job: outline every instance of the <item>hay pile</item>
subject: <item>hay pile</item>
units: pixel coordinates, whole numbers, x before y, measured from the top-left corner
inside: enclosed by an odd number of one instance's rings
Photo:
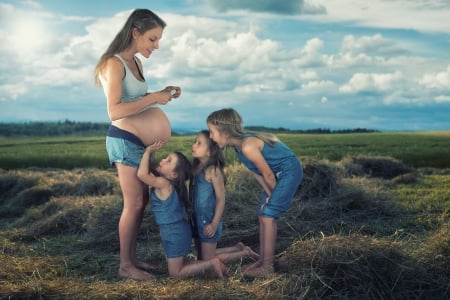
[[[223,296],[242,298],[299,298],[316,299],[320,298],[371,299],[450,298],[450,227],[448,211],[441,214],[438,221],[440,227],[426,238],[412,242],[395,236],[399,221],[403,220],[402,211],[394,206],[386,191],[396,184],[412,184],[421,176],[394,159],[356,157],[334,163],[324,160],[303,159],[304,179],[289,209],[278,222],[276,277],[262,281],[245,281],[236,265],[231,266],[232,277],[224,283],[205,281],[170,282],[171,296],[207,297],[204,291],[197,291],[191,286],[212,286]],[[18,242],[53,242],[53,247],[46,247],[42,256],[65,255],[64,266],[52,266],[60,271],[46,275],[54,282],[84,278],[92,293],[89,277],[106,282],[115,293],[124,295],[120,289],[129,287],[128,283],[117,284],[115,275],[118,265],[119,242],[116,228],[123,207],[116,172],[88,169],[68,171],[60,170],[30,169],[17,171],[0,172],[0,213],[4,220],[1,225],[4,230],[3,254],[10,256],[17,250],[23,258],[28,250]],[[262,189],[243,165],[228,165],[225,171],[227,179],[223,237],[218,246],[229,246],[240,240],[257,251],[259,244],[258,221],[255,213]],[[165,260],[160,246],[159,233],[149,209],[145,215],[139,236],[138,255],[161,264],[163,275],[167,276]],[[24,266],[9,265],[8,271],[18,278],[33,271]],[[160,292],[151,297],[164,297],[164,281],[141,289],[144,296],[146,290]],[[12,276],[0,271],[0,279]],[[131,289],[126,295],[133,295],[135,289]],[[228,289],[232,289],[235,293],[230,295]],[[49,260],[53,265],[57,260]]]
[[[344,158],[340,163],[346,171],[349,176],[368,176],[386,179],[391,179],[404,174],[409,173],[413,170],[400,161],[396,159],[388,157],[368,156],[361,155],[357,156],[353,156]]]
[[[336,235],[320,238],[314,238],[296,241],[284,252],[279,255],[277,268],[290,277],[298,279],[289,281],[286,293],[302,299],[321,299],[326,298],[345,299],[439,299],[448,292],[448,278],[441,268],[441,280],[436,280],[436,268],[426,264],[422,264],[402,251],[400,245],[393,242],[356,234],[345,237]]]
[[[21,216],[29,207],[37,207],[44,204],[54,198],[60,197],[83,196],[98,196],[114,194],[118,192],[118,182],[115,174],[108,171],[92,169],[80,169],[71,171],[56,169],[50,169],[31,168],[22,170],[4,171],[0,172],[0,204],[3,208],[0,212],[0,217],[16,217]]]

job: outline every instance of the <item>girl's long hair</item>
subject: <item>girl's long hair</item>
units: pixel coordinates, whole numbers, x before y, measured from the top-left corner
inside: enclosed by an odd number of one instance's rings
[[[218,110],[211,113],[207,118],[207,123],[211,124],[217,127],[217,130],[221,133],[227,134],[231,138],[243,139],[245,134],[250,134],[262,140],[269,145],[272,146],[280,140],[274,135],[269,133],[259,132],[244,130],[243,126],[243,122],[242,118],[237,111],[232,108],[226,108],[224,109]]]
[[[97,86],[101,86],[101,84],[99,76],[108,59],[118,53],[128,48],[132,42],[132,34],[134,27],[142,34],[151,29],[157,28],[158,27],[165,28],[166,24],[161,18],[151,11],[147,9],[136,9],[130,15],[122,28],[117,34],[103,55],[102,55],[97,64],[94,71],[94,79]]]
[[[190,181],[192,172],[192,167],[190,162],[183,153],[177,151],[173,153],[175,153],[178,159],[178,161],[174,171],[177,175],[177,177],[171,181],[180,198],[180,199],[185,206],[187,212],[191,215],[191,204],[189,200],[189,195],[187,186],[187,182]]]
[[[204,170],[211,166],[214,166],[216,171],[218,169],[222,174],[224,178],[225,182],[226,180],[224,172],[225,164],[225,160],[222,152],[219,146],[210,137],[210,131],[208,130],[202,130],[199,134],[203,135],[207,141],[207,145],[210,155],[207,162],[202,168],[202,170]],[[194,171],[199,164],[200,164],[200,160],[198,158],[194,158],[193,161],[193,169]]]

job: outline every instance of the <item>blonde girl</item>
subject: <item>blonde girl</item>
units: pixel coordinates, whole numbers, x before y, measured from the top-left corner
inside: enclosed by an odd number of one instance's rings
[[[207,119],[207,125],[210,131],[210,137],[222,148],[229,146],[234,148],[240,161],[251,171],[263,190],[257,210],[259,222],[259,239],[260,243],[259,258],[256,262],[242,267],[242,272],[246,275],[254,277],[265,277],[270,275],[274,272],[275,246],[277,235],[277,220],[290,206],[295,193],[303,177],[303,172],[301,163],[293,151],[273,135],[248,132],[244,131],[242,118],[233,108],[219,110],[210,114]]]

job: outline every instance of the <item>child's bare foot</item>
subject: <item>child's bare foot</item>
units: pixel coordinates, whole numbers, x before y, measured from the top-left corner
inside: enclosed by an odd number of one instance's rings
[[[143,270],[150,271],[156,270],[156,266],[150,263],[149,263],[142,261],[136,261],[135,264],[138,268]]]
[[[245,245],[244,243],[240,242],[237,243],[233,246],[235,247],[240,251],[244,250],[246,246]]]
[[[154,277],[149,273],[136,268],[137,267],[130,267],[128,268],[120,268],[118,272],[118,274],[121,278],[128,279],[132,279],[138,281],[152,280]]]
[[[230,275],[229,269],[228,268],[223,262],[219,257],[219,259],[221,267],[222,275],[223,273],[224,277],[229,277]]]
[[[250,247],[246,246],[244,248],[246,255],[252,258],[257,261],[259,258],[259,254],[253,251]]]
[[[241,268],[241,270],[244,274],[247,271],[252,269],[255,268],[262,266],[262,262],[258,260],[256,262],[244,265]]]
[[[224,276],[228,276],[228,271],[226,267],[221,260],[217,257],[216,257],[212,259],[213,267],[216,274],[221,280],[222,278],[223,280]]]
[[[259,278],[265,278],[269,277],[274,274],[274,270],[272,266],[269,266],[265,267],[262,266],[258,267],[252,268],[244,272],[244,276]]]

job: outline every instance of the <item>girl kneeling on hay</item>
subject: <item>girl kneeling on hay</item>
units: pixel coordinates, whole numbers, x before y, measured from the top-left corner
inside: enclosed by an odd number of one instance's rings
[[[165,144],[162,142],[156,142],[146,148],[139,166],[138,173],[138,177],[144,182],[149,185],[151,205],[156,222],[159,226],[161,238],[164,250],[168,263],[168,268],[170,276],[178,278],[185,278],[209,270],[213,271],[219,278],[223,278],[227,270],[225,266],[219,258],[215,257],[209,260],[201,261],[197,260],[187,262],[184,257],[190,252],[192,239],[192,234],[188,214],[190,205],[186,183],[190,178],[191,174],[191,165],[188,159],[180,152],[173,152],[168,154],[167,157],[161,160],[155,170],[150,170],[150,160],[153,153]]]

